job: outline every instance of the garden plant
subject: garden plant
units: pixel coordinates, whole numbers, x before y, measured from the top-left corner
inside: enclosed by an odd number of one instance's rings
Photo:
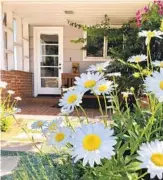
[[[163,39],[163,20],[159,18],[159,28],[150,28],[150,23],[147,29],[140,27],[144,23],[149,23],[146,19],[146,13],[143,17],[137,18],[137,24],[140,29],[137,33],[137,37],[144,43],[144,50],[139,54],[135,54],[129,57],[125,60],[119,59],[118,61],[126,67],[131,67],[134,74],[131,80],[139,77],[141,80],[141,94],[145,95],[146,98],[143,102],[134,87],[127,87],[122,93],[118,83],[121,76],[121,72],[108,73],[107,69],[111,66],[110,62],[100,63],[89,67],[86,72],[75,78],[75,86],[63,94],[63,96],[60,100],[59,105],[61,108],[61,116],[50,122],[44,120],[36,121],[31,125],[32,129],[39,130],[45,140],[45,144],[51,148],[50,153],[45,153],[43,149],[38,147],[33,137],[32,141],[39,153],[28,153],[22,156],[19,165],[13,173],[10,179],[39,180],[101,180],[163,180],[163,60],[154,59],[151,45],[154,41]],[[96,97],[99,109],[101,115],[99,119],[90,119],[82,105],[83,95],[88,92]],[[153,12],[159,11],[160,16],[162,19],[162,7],[161,3],[152,5]],[[77,115],[75,122],[71,117],[71,113],[75,111]],[[152,18],[149,7],[146,7],[145,11]],[[130,101],[131,97],[135,103],[130,106]],[[101,104],[101,96],[104,103],[104,108]],[[1,109],[6,108],[2,102]],[[158,18],[156,24],[158,27]]]
[[[13,114],[20,112],[20,111],[21,110],[16,107],[17,106],[17,102],[21,100],[21,98],[17,96],[15,97],[13,97],[13,96],[15,92],[12,90],[8,90],[7,93],[6,99],[5,97],[1,97],[0,102],[0,129],[2,132],[6,132],[7,131],[11,128],[14,121]],[[7,84],[7,83],[3,81],[0,81],[0,93],[1,95],[6,88]]]
[[[78,179],[89,180],[138,180],[163,179],[163,103],[163,66],[161,61],[151,61],[150,44],[152,39],[158,38],[162,38],[163,31],[140,31],[138,35],[146,42],[147,54],[136,55],[129,58],[127,62],[122,62],[134,68],[136,73],[139,73],[144,83],[144,88],[143,90],[147,97],[146,105],[143,107],[139,98],[135,93],[135,89],[132,87],[124,92],[121,92],[124,102],[122,107],[122,102],[117,95],[117,91],[119,87],[117,83],[120,73],[111,73],[109,74],[105,71],[110,64],[107,62],[93,65],[88,68],[86,73],[82,73],[80,77],[76,77],[75,86],[63,94],[63,96],[60,100],[59,106],[61,106],[61,117],[50,122],[44,120],[35,122],[31,125],[33,129],[39,129],[46,140],[46,144],[52,148],[50,154],[45,154],[40,148],[37,154],[29,154],[22,159],[20,165],[13,174],[14,179],[67,179],[74,180]],[[88,117],[86,112],[82,105],[82,101],[83,95],[88,91],[96,97],[101,115],[100,119],[93,120]],[[128,103],[130,96],[134,97],[135,104],[131,109]],[[70,115],[75,110],[77,114],[77,122],[74,123]],[[105,108],[102,108],[99,96],[103,97]],[[146,69],[141,66],[142,62],[146,63]],[[83,118],[79,113],[80,109],[83,113]],[[142,72],[147,71],[146,77]]]

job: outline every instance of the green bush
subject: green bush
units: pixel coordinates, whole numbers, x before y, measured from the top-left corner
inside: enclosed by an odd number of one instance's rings
[[[6,132],[7,131],[12,127],[13,123],[14,120],[12,116],[6,116],[8,117],[3,117],[0,122],[0,129],[2,132]]]

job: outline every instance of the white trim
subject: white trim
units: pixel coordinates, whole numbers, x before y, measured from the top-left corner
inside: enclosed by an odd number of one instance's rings
[[[24,37],[22,39],[28,42],[29,42],[29,39]]]
[[[23,45],[20,43],[14,42],[14,44],[13,42],[14,46],[22,47]]]
[[[12,33],[13,32],[12,28],[8,27],[4,25],[3,26],[4,32]]]
[[[59,85],[61,85],[61,74],[63,71],[63,27],[34,27],[34,59],[34,94],[35,98],[41,91],[40,92],[39,87],[41,87],[40,82],[40,78],[38,74],[40,74],[40,66],[37,65],[40,64],[39,58],[38,57],[40,56],[39,52],[39,48],[40,44],[38,42],[39,36],[40,38],[40,33],[46,32],[45,33],[49,32],[53,33],[57,32],[60,36],[59,41],[60,48],[59,55],[60,63],[62,68],[59,73],[60,73],[59,81]],[[48,92],[46,93],[49,94],[54,94],[54,91],[50,89],[54,89],[53,88],[49,88]],[[60,90],[59,90],[57,94],[60,94],[61,92],[61,90]],[[44,94],[42,93],[40,93],[40,94]],[[59,88],[60,89],[60,86]]]
[[[5,49],[4,48],[4,53],[9,54],[13,54],[13,50]]]
[[[0,2],[0,60],[1,58],[0,63],[0,69],[4,70],[5,68],[5,63],[4,48],[4,39],[3,24],[3,9],[2,2]]]

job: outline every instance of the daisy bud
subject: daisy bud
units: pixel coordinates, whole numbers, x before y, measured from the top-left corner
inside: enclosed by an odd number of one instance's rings
[[[11,90],[6,91],[8,92],[8,94],[12,95],[13,93],[14,95],[15,91]]]
[[[140,73],[136,72],[132,75],[136,78],[139,78],[140,77]]]

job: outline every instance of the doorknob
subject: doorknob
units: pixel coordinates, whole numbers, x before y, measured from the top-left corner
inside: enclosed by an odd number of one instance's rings
[[[61,70],[61,67],[60,67],[57,69]]]

